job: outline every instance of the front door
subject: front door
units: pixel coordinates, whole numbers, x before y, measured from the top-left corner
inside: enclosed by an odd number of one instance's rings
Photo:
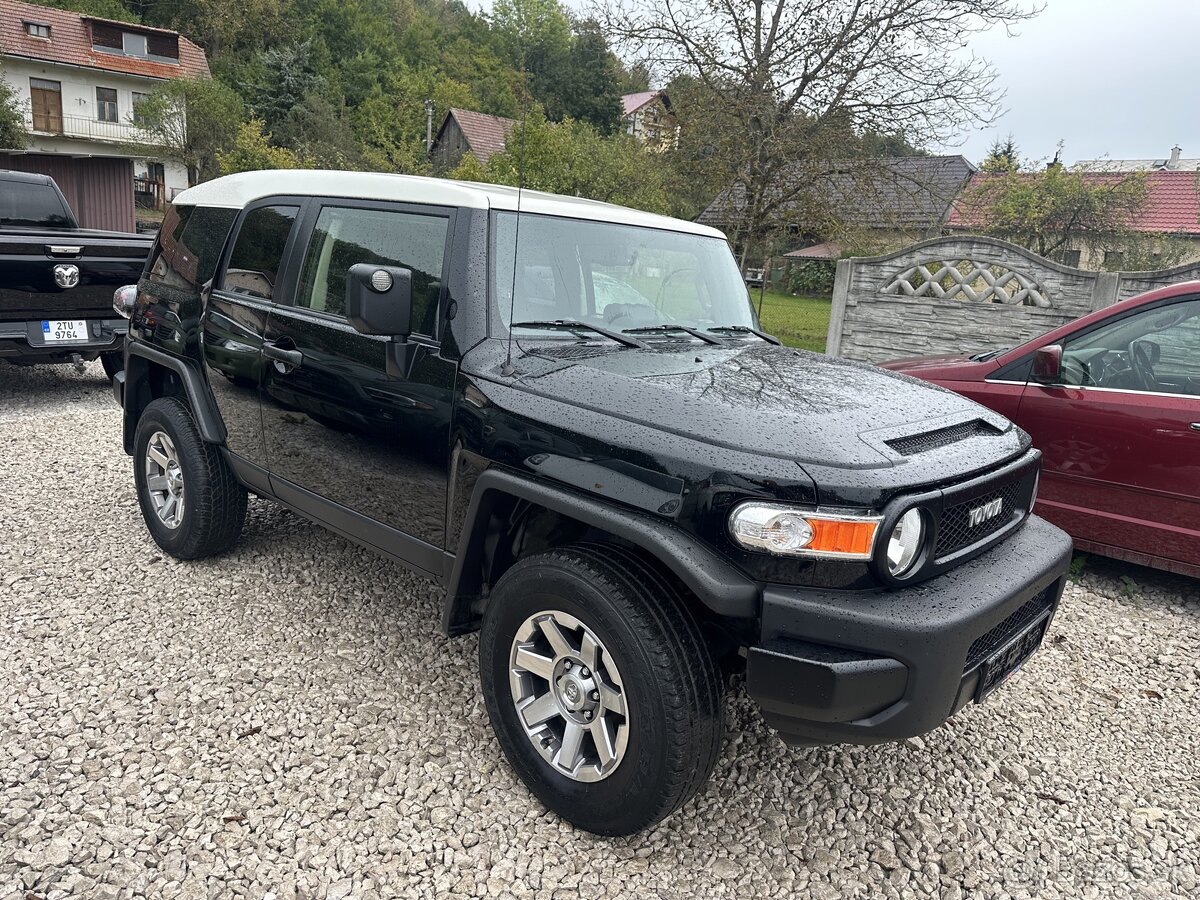
[[[1020,421],[1044,455],[1039,510],[1080,540],[1195,565],[1200,562],[1200,300],[1194,299],[1148,308],[1064,340],[1064,384],[1048,386],[1029,383],[1021,400]]]
[[[259,392],[264,364],[262,346],[269,313],[273,305],[291,303],[290,285],[283,268],[286,252],[302,202],[270,199],[248,209],[241,218],[221,279],[208,297],[202,322],[203,356],[209,383],[227,430],[226,446],[232,453],[265,470],[267,458],[263,447]]]
[[[449,456],[449,431],[456,364],[442,357],[438,338],[452,210],[363,202],[325,201],[310,212],[306,248],[296,247],[300,270],[294,305],[273,307],[267,323],[266,346],[270,364],[263,369],[262,408],[265,442],[273,489],[281,499],[350,535],[406,559],[410,564],[437,574],[442,564]],[[387,338],[359,334],[345,318],[345,287],[349,268],[361,262],[412,269],[414,351],[409,371],[400,377],[387,373]]]
[[[63,134],[63,120],[60,82],[46,79],[30,78],[31,109],[34,131],[56,134]]]

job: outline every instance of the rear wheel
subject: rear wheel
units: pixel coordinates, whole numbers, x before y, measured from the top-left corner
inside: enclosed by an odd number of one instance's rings
[[[107,377],[111,380],[115,378],[116,373],[122,370],[124,365],[124,358],[123,351],[100,353],[100,360],[104,371]]]
[[[489,715],[504,753],[527,786],[549,808],[577,826],[601,835],[626,835],[648,828],[673,812],[704,784],[716,762],[723,733],[720,674],[683,592],[674,581],[632,552],[606,545],[576,545],[520,560],[497,582],[485,610],[480,641],[481,680]]]
[[[202,440],[187,406],[176,397],[153,400],[143,411],[136,430],[134,456],[135,482],[143,517],[154,540],[165,551],[178,559],[195,559],[220,553],[235,543],[242,529],[247,505],[247,492],[236,479],[217,447]]]

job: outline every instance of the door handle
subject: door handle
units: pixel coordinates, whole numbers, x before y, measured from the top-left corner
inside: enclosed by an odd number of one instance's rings
[[[1190,429],[1194,431],[1200,432],[1200,422],[1194,422],[1189,424]]]
[[[303,362],[303,353],[299,350],[282,347],[274,342],[268,341],[263,343],[263,356],[289,367],[300,367]],[[284,372],[284,367],[277,365],[277,370]]]

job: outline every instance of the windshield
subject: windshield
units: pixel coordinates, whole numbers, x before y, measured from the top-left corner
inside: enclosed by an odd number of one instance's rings
[[[728,245],[719,238],[649,228],[522,213],[518,230],[516,213],[502,212],[494,215],[493,291],[505,329],[512,323],[569,321],[588,323],[613,331],[680,325],[702,329],[731,326],[748,328],[756,326],[748,294]],[[564,333],[545,329],[546,335]]]

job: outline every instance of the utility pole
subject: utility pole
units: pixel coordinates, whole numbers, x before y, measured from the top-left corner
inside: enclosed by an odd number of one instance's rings
[[[427,99],[424,104],[427,118],[426,127],[426,143],[427,155],[432,149],[432,124],[434,109],[434,103],[432,99]]]

